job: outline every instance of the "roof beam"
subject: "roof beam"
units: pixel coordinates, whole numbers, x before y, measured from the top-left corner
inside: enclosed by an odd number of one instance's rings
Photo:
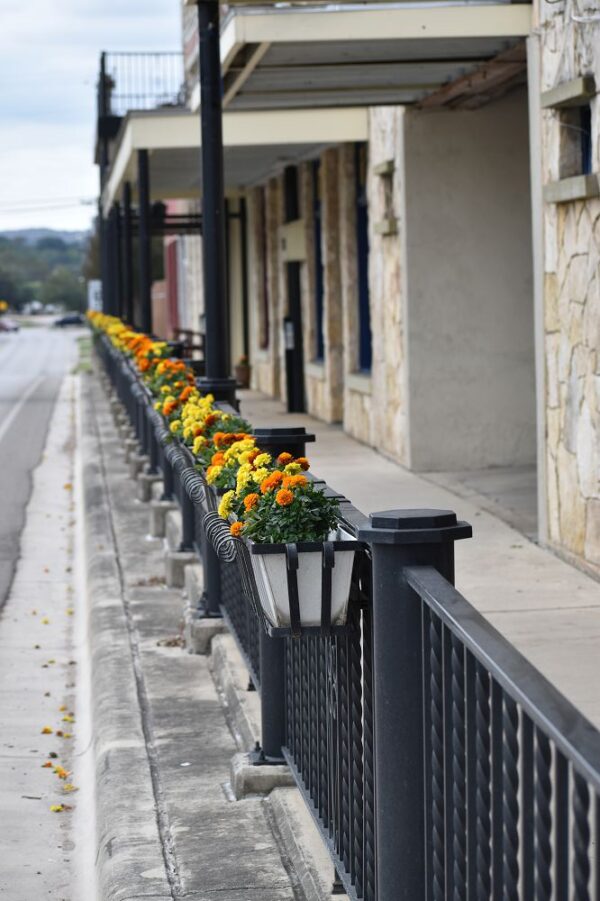
[[[270,42],[262,42],[252,50],[248,59],[244,66],[226,87],[224,93],[222,103],[225,109],[239,91],[263,58],[270,47]]]

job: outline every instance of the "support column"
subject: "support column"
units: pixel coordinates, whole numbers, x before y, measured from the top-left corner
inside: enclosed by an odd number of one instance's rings
[[[137,151],[138,177],[138,190],[139,222],[138,238],[139,250],[139,294],[140,318],[134,324],[147,334],[152,334],[152,321],[151,288],[152,281],[151,270],[150,197],[149,168],[148,151],[143,149]]]
[[[199,382],[200,390],[213,393],[216,399],[227,401],[235,406],[235,380],[230,377],[229,341],[229,321],[226,300],[226,282],[225,215],[223,157],[219,9],[218,0],[198,0],[201,110],[201,134],[204,296],[207,340],[205,346],[206,374]]]
[[[123,319],[129,324],[133,324],[134,320],[133,297],[133,251],[132,228],[131,189],[131,182],[126,182],[123,189],[123,239],[122,243],[123,261]]]
[[[122,233],[121,212],[119,203],[115,202],[112,209],[113,223],[113,239],[114,293],[114,304],[117,317],[123,318],[124,313],[123,304],[123,268]]]

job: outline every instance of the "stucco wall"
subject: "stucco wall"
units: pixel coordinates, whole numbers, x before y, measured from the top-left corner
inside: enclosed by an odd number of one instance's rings
[[[418,470],[463,469],[533,463],[536,455],[535,394],[529,146],[527,96],[524,88],[476,111],[408,112],[405,117],[405,153],[406,231],[411,467]]]
[[[600,566],[600,258],[600,198],[557,205],[544,204],[544,279],[546,390],[546,457],[548,496],[548,535],[551,542],[595,565]],[[577,24],[570,18],[570,6],[544,4],[541,9],[541,78],[543,91],[583,74],[593,74],[600,86],[600,23]],[[560,123],[558,114],[549,110],[542,113],[543,183],[555,181],[559,176]],[[592,101],[592,170],[600,171],[600,102],[597,96]]]

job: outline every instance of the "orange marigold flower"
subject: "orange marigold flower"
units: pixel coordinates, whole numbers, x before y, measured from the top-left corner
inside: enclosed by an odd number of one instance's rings
[[[142,372],[146,372],[150,367],[150,361],[146,358],[144,358],[139,361],[138,366],[139,370]]]
[[[170,416],[175,409],[177,405],[175,401],[166,402],[163,406],[163,413],[166,417]]]
[[[308,470],[310,465],[309,460],[305,457],[299,457],[297,458],[296,458],[295,462],[299,464],[304,471]]]
[[[247,511],[251,510],[256,504],[259,500],[259,495],[256,493],[252,493],[247,495],[244,499],[244,506]]]
[[[281,483],[283,479],[282,473],[278,471],[275,471],[265,478],[261,484],[261,491],[264,495],[269,491],[274,489],[278,487]]]
[[[194,437],[202,436],[204,433],[204,429],[202,426],[198,425],[193,427],[192,432],[192,433]]]
[[[235,521],[230,527],[230,533],[235,537],[239,537],[244,527],[244,523],[241,521]]]
[[[220,451],[212,455],[211,460],[212,465],[224,465],[226,461],[224,454]]]
[[[282,488],[277,492],[276,497],[276,503],[281,506],[287,506],[293,502],[294,496],[292,492],[288,489]]]
[[[282,452],[277,458],[277,462],[281,464],[281,465],[285,465],[292,461],[293,457],[290,453],[286,452]]]
[[[226,437],[226,433],[220,432],[215,432],[213,436],[213,442],[216,447],[220,447],[223,442],[224,444]]]
[[[304,487],[308,483],[308,479],[303,474],[295,475],[284,477],[282,484],[283,488],[291,489],[300,487]]]
[[[220,417],[221,416],[217,413],[211,413],[206,416],[205,420],[205,424],[206,426],[210,426],[217,422]]]
[[[190,384],[188,387],[184,388],[181,392],[179,396],[179,400],[183,403],[188,399],[194,389]]]

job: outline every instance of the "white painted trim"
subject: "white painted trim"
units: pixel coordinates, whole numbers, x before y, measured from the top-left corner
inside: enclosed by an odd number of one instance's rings
[[[368,111],[364,106],[332,109],[326,108],[295,110],[278,110],[225,112],[223,116],[223,138],[225,148],[305,144],[318,146],[348,142],[366,141],[368,137]],[[145,113],[131,113],[125,118],[116,144],[115,155],[103,195],[102,203],[105,214],[119,195],[123,182],[128,179],[135,181],[136,152],[140,149],[153,151],[189,148],[200,148],[200,117],[187,110],[156,110]]]
[[[527,36],[531,32],[532,12],[528,4],[501,4],[439,6],[420,6],[396,5],[384,8],[370,9],[363,6],[351,10],[330,8],[310,9],[286,9],[262,12],[258,14],[234,10],[221,36],[222,47],[232,47],[236,42],[253,43],[315,42],[370,41],[395,39],[428,38],[510,37]],[[222,60],[225,52],[224,48],[221,52]]]
[[[536,34],[527,38],[530,161],[532,237],[533,302],[534,310],[534,342],[536,385],[537,477],[538,536],[540,543],[545,544],[548,538],[546,446],[546,393],[545,360],[544,295],[544,213],[542,180],[541,97],[541,69],[540,36]]]

